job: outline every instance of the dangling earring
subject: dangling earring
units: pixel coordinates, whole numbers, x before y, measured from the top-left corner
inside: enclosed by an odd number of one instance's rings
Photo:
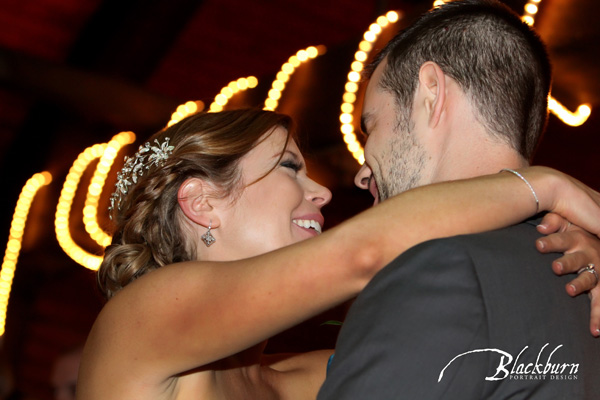
[[[204,242],[207,247],[209,247],[216,241],[215,237],[211,234],[211,230],[212,220],[210,220],[209,225],[207,232],[203,235],[201,237],[202,241]]]

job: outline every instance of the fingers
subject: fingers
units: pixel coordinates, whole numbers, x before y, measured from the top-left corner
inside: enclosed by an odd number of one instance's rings
[[[582,268],[579,270],[583,272],[578,273],[577,277],[570,282],[566,286],[566,290],[568,294],[572,296],[576,296],[587,291],[593,290],[597,287],[598,283],[597,275],[591,272],[588,272]]]
[[[559,275],[576,272],[591,263],[600,265],[600,241],[594,236],[578,228],[572,226],[568,232],[556,233],[540,238],[536,242],[536,247],[541,253],[559,252],[565,253],[560,257],[552,263],[552,268],[555,273]],[[575,286],[578,294],[583,290],[588,290],[594,287],[586,284],[587,280],[578,279]]]
[[[591,301],[590,324],[590,331],[594,337],[600,337],[600,287],[597,274],[588,268],[594,264],[590,264],[587,268],[580,269],[577,277],[566,286],[566,290],[571,296],[575,296],[586,291],[585,287],[590,287],[589,296]]]
[[[565,231],[570,225],[568,221],[559,215],[555,213],[547,213],[543,218],[540,224],[537,226],[537,230],[541,233],[547,235],[557,232],[561,231]]]
[[[591,306],[590,329],[592,335],[596,337],[600,337],[600,286],[595,286],[597,287],[590,292],[591,302]]]
[[[571,296],[576,296],[588,291],[592,294],[596,293],[596,309],[592,304],[591,324],[598,324],[595,328],[590,324],[591,329],[600,328],[600,286],[598,286],[598,279],[594,273],[582,269],[591,264],[600,265],[600,241],[594,236],[572,225],[567,232],[558,232],[541,238],[536,241],[536,246],[540,252],[544,253],[555,252],[560,252],[564,253],[561,257],[555,260],[552,264],[553,271],[558,275],[562,275],[582,271],[577,276],[566,285],[566,291]],[[553,229],[558,227],[561,223],[560,219],[551,217],[547,222]]]
[[[590,261],[590,257],[586,255],[583,251],[579,251],[569,254],[565,254],[559,258],[553,261],[552,265],[552,269],[557,275],[561,275],[573,273],[579,271],[582,267],[587,265]],[[586,287],[586,290],[592,289],[594,286]]]
[[[569,231],[565,232],[560,232],[554,233],[536,240],[536,246],[539,251],[543,253],[558,252],[572,253],[584,249],[588,255],[588,256],[593,258],[590,262],[596,262],[600,261],[600,241],[594,236],[580,229],[571,226]]]

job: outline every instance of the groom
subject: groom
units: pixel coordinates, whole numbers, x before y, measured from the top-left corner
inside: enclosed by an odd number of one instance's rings
[[[600,393],[600,340],[592,337],[586,329],[590,302],[584,295],[574,298],[558,295],[569,278],[558,278],[546,267],[556,255],[540,255],[534,247],[537,219],[498,231],[431,241],[408,250],[378,274],[356,300],[341,330],[328,377],[319,394],[318,400],[373,399],[505,399],[596,398]],[[416,23],[390,41],[377,60],[365,93],[362,118],[367,141],[365,148],[366,161],[356,179],[357,185],[372,192],[376,203],[412,187],[440,181],[460,179],[527,166],[545,127],[551,70],[545,48],[537,36],[504,6],[494,1],[472,0],[449,3],[424,15]],[[533,187],[532,188],[532,208],[537,206]]]

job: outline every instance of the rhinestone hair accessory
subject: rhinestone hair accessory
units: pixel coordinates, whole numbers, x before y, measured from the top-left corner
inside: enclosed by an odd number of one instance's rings
[[[172,153],[174,146],[169,145],[169,138],[167,137],[162,144],[156,139],[154,140],[155,146],[148,142],[138,148],[138,152],[132,157],[125,157],[125,164],[117,176],[116,189],[112,196],[111,194],[109,212],[116,208],[120,210],[122,198],[127,194],[132,185],[136,184],[139,177],[143,175],[145,170],[147,170],[152,166],[162,166]]]

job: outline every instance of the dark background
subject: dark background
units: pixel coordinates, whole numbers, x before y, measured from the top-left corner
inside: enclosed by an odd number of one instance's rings
[[[54,235],[54,212],[64,178],[79,153],[92,144],[106,142],[122,129],[135,131],[139,142],[164,126],[177,106],[189,100],[202,100],[208,105],[221,88],[237,78],[253,75],[259,78],[259,87],[233,99],[232,104],[261,106],[276,72],[289,56],[310,45],[325,45],[328,53],[299,68],[284,93],[278,110],[297,117],[312,176],[332,189],[335,199],[324,211],[330,227],[371,204],[370,196],[354,188],[352,180],[359,166],[348,153],[339,131],[339,106],[351,60],[364,31],[378,16],[391,9],[403,10],[405,18],[384,34],[388,36],[432,5],[432,1],[298,0],[277,1],[273,0],[0,0],[0,161],[3,180],[0,238],[8,238],[10,223],[18,195],[25,181],[36,172],[50,170],[55,180],[39,192],[31,209],[11,295],[6,332],[2,340],[3,359],[14,376],[17,390],[28,398],[51,399],[48,372],[57,355],[81,343],[102,303],[93,286],[93,273],[74,263],[60,249]],[[534,161],[558,168],[600,189],[597,161],[600,128],[598,62],[598,3],[593,0],[543,0],[535,26],[548,45],[555,70],[553,96],[572,111],[581,103],[592,104],[592,116],[582,127],[568,127],[551,114],[547,133]],[[319,325],[325,320],[342,318],[340,310],[320,317],[272,342],[271,350],[303,350],[333,345],[337,327]],[[101,251],[89,244],[78,224],[73,234],[88,251]],[[521,15],[525,1],[505,1]],[[77,219],[81,210],[74,208],[72,219]]]

